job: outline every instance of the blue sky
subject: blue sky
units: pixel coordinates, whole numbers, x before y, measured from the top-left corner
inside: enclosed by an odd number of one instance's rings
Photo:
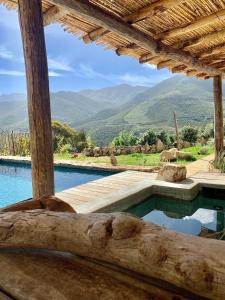
[[[151,86],[173,75],[166,70],[156,71],[153,65],[141,65],[135,60],[131,58],[123,56],[119,57],[112,51],[106,50],[101,46],[93,44],[86,45],[76,37],[71,34],[64,32],[60,26],[56,25],[51,25],[45,28],[45,34],[49,68],[50,82],[50,90],[54,92],[62,90],[73,91],[90,88],[101,88],[124,83],[134,85],[142,85]],[[5,94],[26,91],[26,86],[24,70],[24,64],[21,39],[17,15],[15,11],[8,10],[2,5],[0,5],[0,94]]]

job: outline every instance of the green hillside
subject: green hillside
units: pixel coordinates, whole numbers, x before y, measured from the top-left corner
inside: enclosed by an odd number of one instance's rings
[[[158,129],[165,128],[173,128],[173,110],[177,113],[179,127],[189,124],[199,126],[203,125],[212,120],[213,116],[213,102],[212,83],[210,80],[206,81],[200,81],[182,76],[176,76],[164,81],[152,88],[149,88],[143,92],[136,95],[127,103],[116,109],[106,110],[102,113],[99,113],[79,126],[89,131],[93,139],[100,145],[107,144],[123,129],[133,130],[135,132],[141,132],[150,127]]]
[[[97,145],[105,145],[111,142],[114,137],[120,132],[125,129],[132,130],[138,133],[142,132],[149,128],[157,129],[166,128],[173,130],[173,111],[177,112],[178,123],[179,127],[189,124],[200,126],[212,121],[213,115],[213,103],[212,80],[202,81],[181,76],[174,76],[150,88],[137,86],[122,85],[96,90],[86,90],[78,92],[60,92],[51,94],[52,118],[65,122],[76,128],[85,128]],[[28,126],[27,115],[27,105],[25,95],[18,94],[0,95],[0,129],[27,130]]]

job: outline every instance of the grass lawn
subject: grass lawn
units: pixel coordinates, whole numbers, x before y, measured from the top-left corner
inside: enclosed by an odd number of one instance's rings
[[[132,154],[116,156],[119,165],[123,165],[144,166],[159,166],[163,164],[160,160],[160,153],[150,154],[134,153],[136,154]],[[55,154],[55,159],[66,160],[72,160],[89,162],[98,163],[106,163],[110,164],[110,158],[108,157],[87,157],[82,155],[77,158],[71,158],[71,155],[67,153],[63,154]],[[213,153],[213,148],[209,148],[208,154],[204,155],[200,155],[198,154],[199,150],[203,147],[201,145],[197,145],[197,146],[187,148],[182,150],[183,151],[192,153],[196,160],[200,159],[212,153]],[[181,164],[187,164],[191,162],[192,161],[178,160],[177,159],[176,163]]]

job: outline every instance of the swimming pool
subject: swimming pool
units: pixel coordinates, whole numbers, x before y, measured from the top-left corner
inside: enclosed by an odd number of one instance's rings
[[[139,204],[132,207],[127,210],[129,212],[148,221],[175,231],[195,235],[223,239],[223,231],[225,227],[224,217],[225,209],[225,201],[206,197],[201,194],[192,201],[187,201],[167,198],[163,197],[153,196]]]
[[[0,207],[4,207],[22,200],[29,199],[32,195],[31,172],[31,166],[28,164],[5,162],[0,162]],[[55,167],[55,188],[56,192],[57,192],[85,183],[102,178],[106,176],[112,175],[112,173],[104,171],[99,171],[82,169]]]

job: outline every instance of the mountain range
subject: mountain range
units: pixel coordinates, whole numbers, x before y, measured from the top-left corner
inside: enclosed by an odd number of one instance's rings
[[[139,133],[149,128],[159,129],[166,128],[173,131],[173,112],[176,111],[179,127],[189,124],[197,126],[201,126],[213,120],[213,101],[212,80],[202,81],[178,75],[163,81],[153,87],[136,86],[132,86],[124,84],[96,90],[84,90],[77,92],[71,92],[63,91],[55,93],[51,93],[52,118],[67,123],[71,126],[79,129],[83,128],[89,133],[97,145],[106,145],[121,131],[125,129]],[[7,130],[18,130],[22,131],[27,130],[28,125],[26,95],[22,94],[0,95],[0,129]]]

